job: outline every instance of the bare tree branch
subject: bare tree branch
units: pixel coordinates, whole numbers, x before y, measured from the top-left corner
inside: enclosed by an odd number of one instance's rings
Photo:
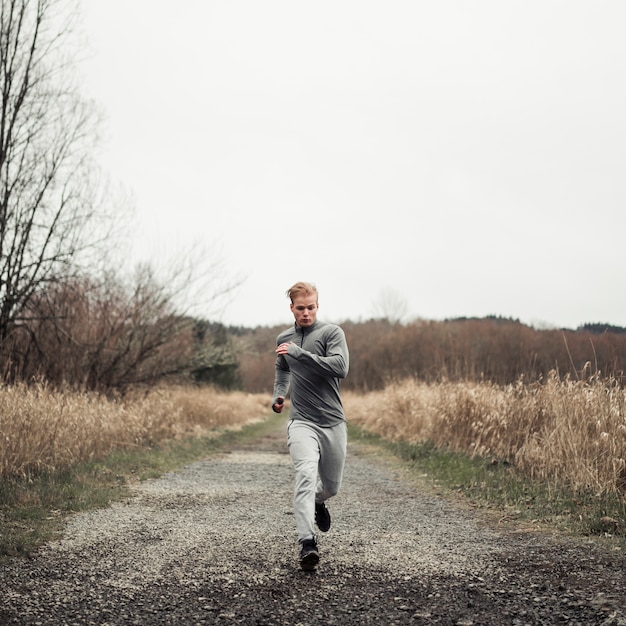
[[[64,49],[70,30],[72,14],[66,10],[69,3],[56,0],[0,0],[0,345],[6,340],[18,316],[32,295],[50,280],[71,275],[75,268],[75,258],[82,247],[92,245],[82,237],[88,224],[93,217],[93,206],[89,200],[90,156],[97,123],[96,110],[79,96]]]

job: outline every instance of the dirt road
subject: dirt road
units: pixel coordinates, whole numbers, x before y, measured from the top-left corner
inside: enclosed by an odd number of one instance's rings
[[[320,536],[321,561],[316,574],[300,572],[291,503],[292,473],[282,431],[233,451],[137,486],[135,496],[108,509],[72,516],[63,539],[42,549],[32,560],[16,560],[0,568],[0,624],[80,625],[177,624],[319,625],[416,624],[475,625],[572,624],[626,626],[626,556],[616,548],[491,525],[455,504],[421,491],[396,464],[374,457],[365,449],[351,443],[343,491],[328,504],[334,521],[330,532]]]

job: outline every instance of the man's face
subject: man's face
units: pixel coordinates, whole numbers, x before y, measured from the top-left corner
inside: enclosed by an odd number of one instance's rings
[[[295,319],[297,325],[301,327],[308,327],[315,323],[316,319],[318,306],[316,293],[309,295],[305,295],[295,298],[290,307]]]

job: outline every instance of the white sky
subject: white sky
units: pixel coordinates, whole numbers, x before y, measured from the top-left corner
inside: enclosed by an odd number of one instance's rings
[[[428,0],[319,0],[313,3],[294,0],[84,0],[84,25],[92,52],[85,66],[85,93],[99,102],[107,117],[103,166],[113,179],[132,191],[137,217],[133,258],[160,259],[169,250],[198,244],[218,250],[229,275],[245,277],[220,321],[252,327],[292,321],[284,291],[296,280],[315,281],[320,291],[320,318],[329,321],[366,320],[375,313],[383,291],[390,291],[405,301],[411,317],[434,319],[457,316],[504,315],[537,325],[573,327],[595,321],[626,326],[626,3],[621,0]]]

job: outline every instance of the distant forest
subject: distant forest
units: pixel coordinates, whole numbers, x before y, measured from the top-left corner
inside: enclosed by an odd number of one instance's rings
[[[276,335],[287,326],[243,328],[172,314],[158,291],[138,290],[136,299],[128,301],[106,291],[101,301],[91,296],[92,292],[81,283],[77,286],[61,285],[31,303],[32,316],[28,324],[16,325],[0,345],[0,380],[5,383],[44,380],[52,386],[95,390],[105,393],[123,393],[130,388],[138,386],[149,388],[163,381],[213,385],[222,389],[271,394],[273,384]],[[447,381],[489,381],[504,385],[522,380],[530,384],[543,380],[552,372],[578,380],[594,376],[611,377],[623,385],[626,366],[626,328],[599,323],[587,323],[576,329],[535,329],[514,319],[491,316],[483,318],[458,318],[441,321],[416,320],[406,324],[383,319],[342,323],[350,351],[350,372],[342,388],[362,392],[384,388],[390,382],[409,378],[427,382]]]
[[[593,376],[612,377],[623,384],[626,365],[626,328],[600,323],[587,323],[576,329],[537,329],[521,323],[515,319],[491,316],[483,318],[458,318],[441,321],[418,320],[407,324],[394,323],[384,320],[342,323],[350,348],[350,372],[342,388],[357,391],[380,390],[390,381],[413,378],[429,382],[444,380],[487,380],[503,385],[522,380],[530,383],[540,381],[553,371],[561,377],[569,376],[574,379],[586,379]],[[249,329],[237,328],[228,329],[236,364],[237,386],[249,392],[271,392],[273,382],[275,337],[283,327]]]

